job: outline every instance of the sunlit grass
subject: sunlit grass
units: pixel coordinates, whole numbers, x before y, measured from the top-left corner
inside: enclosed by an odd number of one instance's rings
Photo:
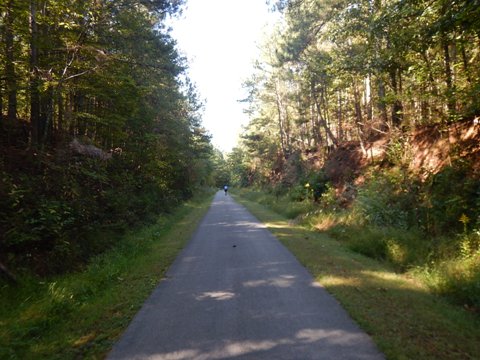
[[[211,197],[204,197],[186,204],[167,217],[161,217],[156,224],[132,232],[118,241],[118,245],[110,251],[95,258],[83,272],[45,279],[23,278],[20,287],[0,287],[0,359],[53,359],[102,358],[126,327],[146,298],[162,278],[167,269],[190,238],[198,223],[208,208]]]
[[[411,271],[403,274],[396,273],[397,268],[385,262],[379,262],[355,252],[346,243],[335,240],[325,234],[314,230],[311,223],[303,226],[295,222],[293,227],[291,221],[257,203],[237,197],[258,218],[265,223],[268,227],[326,289],[338,299],[360,326],[366,330],[389,359],[477,359],[480,352],[480,321],[479,317],[461,307],[450,304],[445,300],[432,294],[429,286]],[[336,218],[327,220],[342,236],[342,227],[336,227]],[[392,246],[392,256],[403,256],[400,249]],[[360,237],[369,235],[362,233],[359,227],[354,234]],[[330,225],[326,221],[324,230]],[[352,230],[344,228],[345,233]]]

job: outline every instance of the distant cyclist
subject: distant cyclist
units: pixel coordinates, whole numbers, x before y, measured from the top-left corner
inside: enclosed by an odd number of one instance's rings
[[[226,196],[228,191],[228,187],[226,184],[224,187],[225,194]]]

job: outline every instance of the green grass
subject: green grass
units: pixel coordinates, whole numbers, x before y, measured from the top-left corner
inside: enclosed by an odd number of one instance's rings
[[[341,302],[344,307],[363,329],[369,333],[388,359],[480,359],[480,319],[477,315],[449,303],[444,299],[432,294],[429,288],[411,273],[397,274],[394,267],[354,252],[344,244],[333,239],[324,233],[312,230],[311,227],[293,222],[257,203],[240,196],[234,196],[268,227],[326,289]]]
[[[84,271],[46,279],[24,278],[18,287],[4,286],[0,288],[0,359],[50,359],[103,358],[134,316],[153,289],[159,282],[179,252],[190,238],[198,223],[205,213],[211,201],[211,196],[205,195],[182,206],[169,216],[160,217],[156,223],[122,237],[115,248],[95,258]]]
[[[243,191],[242,196],[250,200],[269,207],[276,212],[292,220],[302,214],[308,213],[310,211],[314,210],[314,204],[310,200],[304,201],[293,201],[287,196],[275,196],[272,194],[265,191],[259,190],[251,190],[247,191]],[[237,189],[236,191],[237,193],[242,190]]]

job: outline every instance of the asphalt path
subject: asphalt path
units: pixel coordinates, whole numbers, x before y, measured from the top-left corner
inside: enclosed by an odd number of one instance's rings
[[[126,359],[174,360],[241,359],[384,359],[371,340],[353,321],[335,299],[327,293],[285,247],[252,215],[230,197],[218,192],[209,210],[190,241],[134,319],[108,356],[109,360]]]

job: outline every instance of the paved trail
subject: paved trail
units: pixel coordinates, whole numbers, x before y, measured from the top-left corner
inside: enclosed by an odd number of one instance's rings
[[[120,340],[109,355],[107,359],[196,360],[219,359],[384,359],[367,335],[359,329],[337,302],[319,285],[314,283],[312,277],[282,245],[243,207],[235,202],[231,197],[218,192],[211,207],[189,244],[177,259],[167,274],[166,280],[162,281],[136,316]]]

